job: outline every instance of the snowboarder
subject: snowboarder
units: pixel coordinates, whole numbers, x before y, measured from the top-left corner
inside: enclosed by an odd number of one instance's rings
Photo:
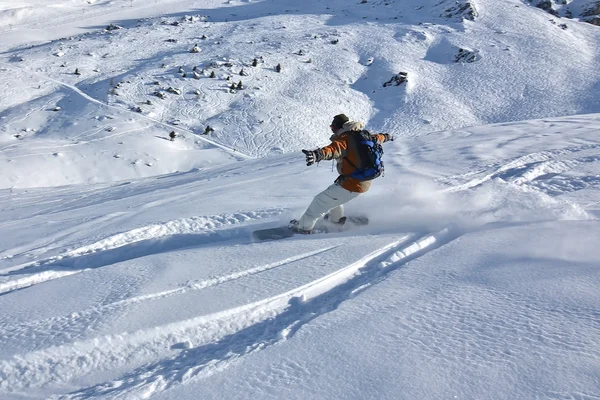
[[[169,135],[170,139],[170,141],[174,141],[176,137],[176,133],[175,131],[171,131]]]
[[[381,143],[393,140],[393,136],[386,133],[372,135],[363,129],[365,125],[361,122],[350,121],[346,115],[340,114],[334,117],[330,127],[333,134],[330,138],[331,142],[328,146],[314,150],[302,150],[306,157],[307,167],[322,160],[337,159],[337,170],[339,175],[335,182],[322,192],[317,194],[300,220],[291,220],[289,227],[295,232],[307,234],[311,233],[318,220],[329,212],[329,222],[341,224],[345,222],[343,205],[361,194],[369,190],[372,178],[353,177],[365,167],[365,158],[359,152],[359,142],[364,134],[371,139],[374,146],[380,148]],[[379,176],[381,170],[374,176]]]

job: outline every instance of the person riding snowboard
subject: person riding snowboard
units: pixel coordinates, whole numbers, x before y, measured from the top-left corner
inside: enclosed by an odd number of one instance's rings
[[[342,225],[345,221],[343,204],[368,191],[371,185],[371,180],[381,175],[383,171],[383,165],[380,158],[382,153],[381,144],[393,140],[393,136],[387,133],[371,134],[365,130],[362,122],[350,121],[346,115],[340,114],[334,117],[330,127],[333,134],[330,138],[332,144],[315,150],[302,150],[306,157],[307,166],[326,160],[336,159],[339,176],[327,189],[316,195],[312,202],[300,219],[290,221],[289,227],[297,233],[310,234],[318,220],[328,212],[330,222]]]

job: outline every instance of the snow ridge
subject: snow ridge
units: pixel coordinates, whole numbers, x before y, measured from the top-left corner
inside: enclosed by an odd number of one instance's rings
[[[528,154],[517,158],[509,162],[491,166],[483,170],[469,173],[461,176],[449,177],[439,180],[451,183],[453,186],[445,190],[447,192],[455,192],[473,188],[491,180],[498,178],[519,185],[526,185],[541,177],[548,177],[551,175],[556,175],[573,169],[582,164],[594,163],[600,161],[600,156],[595,155],[600,145],[596,144],[587,144],[589,145],[576,146],[553,150],[547,150]],[[567,157],[581,152],[591,154],[572,159]],[[463,177],[469,180],[462,183],[457,183]],[[477,175],[481,175],[481,177],[473,178]]]
[[[67,251],[61,255],[38,261],[8,268],[0,272],[0,276],[12,276],[29,273],[33,274],[25,277],[0,282],[0,295],[41,283],[83,272],[87,270],[157,253],[170,249],[195,246],[209,242],[221,241],[244,235],[249,235],[249,228],[240,228],[236,227],[259,219],[272,218],[280,214],[284,210],[276,208],[263,210],[211,216],[183,218],[167,222],[149,225],[114,235],[91,244]]]

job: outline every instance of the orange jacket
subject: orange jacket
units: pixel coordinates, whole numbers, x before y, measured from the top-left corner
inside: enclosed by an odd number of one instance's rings
[[[337,159],[337,170],[340,175],[335,181],[348,191],[362,193],[368,191],[371,185],[371,181],[359,181],[349,176],[356,170],[355,165],[359,164],[358,156],[355,147],[355,142],[352,138],[351,131],[359,131],[363,129],[364,123],[349,121],[344,124],[341,132],[333,135],[330,139],[333,142],[329,145],[319,149],[323,156],[323,160]],[[382,134],[374,134],[373,137],[380,143],[384,143],[389,136]]]

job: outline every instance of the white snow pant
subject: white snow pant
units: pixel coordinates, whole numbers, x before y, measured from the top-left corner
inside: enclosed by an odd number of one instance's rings
[[[357,197],[361,193],[349,191],[337,184],[333,184],[322,192],[315,196],[312,202],[299,221],[298,228],[309,231],[313,229],[318,219],[322,217],[329,211],[331,222],[338,222],[343,217],[344,213],[343,204]]]

